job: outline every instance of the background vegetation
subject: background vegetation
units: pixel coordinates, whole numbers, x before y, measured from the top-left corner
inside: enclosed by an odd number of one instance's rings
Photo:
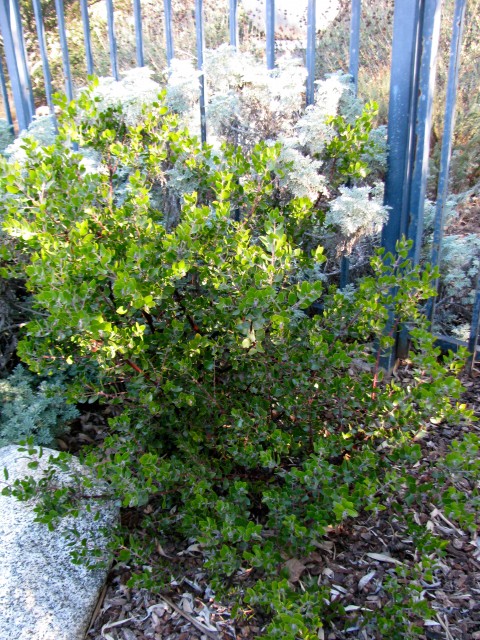
[[[478,81],[480,70],[480,0],[469,0],[463,40],[462,58],[457,99],[457,116],[452,173],[452,190],[457,193],[475,186],[479,180],[479,117],[480,91]],[[362,5],[359,92],[365,102],[373,100],[379,104],[379,123],[385,123],[388,109],[389,73],[393,24],[393,0],[365,0]],[[317,48],[317,78],[323,78],[326,73],[342,70],[347,72],[350,22],[350,1],[339,0],[340,9],[333,23],[318,33]],[[432,135],[433,177],[438,159],[443,128],[443,108],[448,67],[449,47],[454,0],[444,0],[442,28]],[[143,0],[142,7],[146,65],[157,73],[157,79],[164,78],[166,65],[164,21],[162,3],[151,0]],[[195,60],[196,54],[194,15],[194,0],[172,0],[175,57]],[[120,70],[125,71],[136,66],[132,3],[126,0],[116,0],[115,5],[115,23]],[[65,5],[73,78],[77,88],[85,84],[86,73],[84,49],[79,3],[73,0],[66,0]],[[90,3],[90,13],[95,71],[98,76],[109,75],[110,66],[105,7],[103,3],[98,0]],[[215,48],[228,41],[228,14],[226,1],[224,7],[215,0],[205,0],[204,5],[205,27],[205,40],[207,48]],[[31,4],[28,0],[21,0],[25,21],[27,47],[32,71],[37,106],[44,104],[42,72]],[[64,90],[60,47],[56,27],[54,0],[42,0],[54,87],[57,92]],[[264,56],[264,36],[253,21],[245,14],[240,5],[240,45],[242,50]],[[304,34],[281,33],[278,50],[296,51],[301,57]]]

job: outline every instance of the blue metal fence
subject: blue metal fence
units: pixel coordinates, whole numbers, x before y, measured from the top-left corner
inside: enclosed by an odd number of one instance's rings
[[[65,82],[65,93],[69,100],[73,100],[73,85],[71,73],[70,60],[66,31],[63,0],[55,0],[56,13],[57,15],[58,29],[62,54],[63,71]]]
[[[93,75],[94,71],[93,56],[91,43],[90,28],[88,6],[88,0],[80,0],[80,4],[83,28],[84,39],[86,59],[87,75]]]
[[[5,57],[15,106],[17,121],[19,129],[26,129],[34,116],[34,103],[26,56],[19,9],[17,0],[1,0],[0,5],[0,27],[2,35]]]
[[[5,76],[2,62],[0,60],[0,85],[2,97],[6,118],[9,125],[13,127],[13,120],[10,106],[10,102],[8,94],[8,90]]]
[[[40,0],[32,0],[33,4],[36,26],[38,41],[42,63],[46,97],[48,106],[51,114],[54,114],[52,83],[47,52],[47,45],[42,13],[42,9]]]
[[[395,252],[396,242],[404,235],[412,240],[411,256],[415,263],[419,261],[423,227],[423,212],[428,172],[429,146],[436,60],[439,38],[442,0],[395,0],[394,12],[388,135],[389,154],[385,190],[385,204],[390,207],[390,214],[382,234],[382,244],[388,251]],[[0,0],[0,27],[9,80],[15,106],[18,130],[26,129],[34,115],[33,97],[20,16],[19,0]],[[439,263],[454,125],[455,101],[466,0],[456,0],[451,45],[448,83],[432,257],[433,264]],[[306,80],[306,104],[313,104],[314,98],[316,27],[316,0],[308,0],[307,17]],[[360,55],[361,0],[351,0],[349,72],[357,92]],[[65,22],[63,0],[55,0],[66,93],[69,99],[73,99],[73,87]],[[40,0],[32,0],[34,10],[48,105],[53,112],[51,81]],[[266,63],[269,70],[275,68],[275,0],[265,0]],[[119,68],[114,19],[114,0],[105,0],[112,77],[119,79]],[[195,0],[195,15],[197,67],[202,72],[205,46],[204,41],[203,0]],[[94,67],[89,21],[88,0],[79,0],[83,26],[87,72],[92,75]],[[135,30],[137,66],[144,66],[144,49],[142,25],[141,0],[133,0],[133,14]],[[166,40],[165,44],[167,63],[174,58],[171,0],[164,0],[163,6]],[[223,0],[229,13],[229,41],[232,46],[239,48],[238,21],[238,0]],[[480,289],[476,296],[468,348],[476,355],[480,320]],[[200,119],[202,141],[207,139],[207,125],[205,109],[205,78],[200,74]],[[0,62],[0,82],[7,120],[13,122],[3,68]],[[404,356],[407,350],[407,331],[399,331],[396,355]],[[341,285],[348,281],[348,259],[342,261]],[[443,336],[444,341],[453,347],[459,342]],[[431,304],[427,311],[433,317],[435,307]]]
[[[172,23],[172,19],[171,0],[164,0],[164,17],[165,21],[166,43],[166,53],[167,63],[169,64],[174,57],[173,34]]]
[[[205,78],[203,73],[204,53],[205,46],[204,39],[203,16],[203,0],[195,0],[195,17],[196,31],[197,53],[197,67],[200,72],[199,80],[200,86],[199,102],[200,110],[200,116],[201,136],[202,142],[206,142],[207,133],[206,128],[205,92]]]
[[[453,31],[451,43],[444,121],[444,131],[443,135],[437,192],[436,207],[432,246],[431,261],[432,266],[438,266],[440,262],[440,255],[445,216],[445,208],[448,192],[448,182],[454,130],[456,98],[460,60],[461,43],[466,7],[466,0],[456,0],[455,5],[453,23]],[[430,320],[433,320],[435,300],[433,298],[428,306],[427,314]],[[438,279],[435,284],[438,290]]]

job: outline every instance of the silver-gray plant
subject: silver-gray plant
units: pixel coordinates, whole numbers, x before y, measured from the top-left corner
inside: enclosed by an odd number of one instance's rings
[[[0,119],[0,154],[4,154],[6,148],[12,143],[14,138],[12,126],[4,119]]]
[[[18,442],[33,436],[34,444],[49,446],[55,443],[55,438],[69,430],[69,423],[77,417],[79,413],[75,406],[67,403],[65,395],[66,390],[64,380],[58,374],[50,379],[43,379],[31,373],[19,364],[9,377],[0,381],[0,446]]]

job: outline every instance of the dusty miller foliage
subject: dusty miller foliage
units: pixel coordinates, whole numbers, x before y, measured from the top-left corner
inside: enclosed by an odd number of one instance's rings
[[[222,156],[222,144],[233,143],[248,152],[261,141],[267,140],[270,145],[281,144],[276,164],[278,168],[276,182],[279,201],[293,197],[304,198],[316,203],[319,223],[314,228],[315,242],[327,241],[332,259],[341,251],[351,253],[358,240],[374,237],[387,215],[380,188],[352,188],[351,197],[347,197],[348,187],[337,188],[343,182],[352,181],[347,175],[336,175],[335,160],[327,157],[324,147],[339,135],[338,126],[329,120],[341,112],[346,127],[353,126],[362,115],[363,107],[360,101],[354,98],[348,76],[336,74],[317,84],[315,104],[304,110],[305,69],[297,59],[280,59],[278,68],[269,72],[249,54],[238,54],[232,47],[222,46],[206,54],[205,73],[208,90],[207,117],[210,129],[209,141],[218,156]],[[142,109],[153,104],[161,88],[152,78],[149,69],[130,70],[119,83],[110,78],[99,78],[93,94],[99,113],[115,112],[126,126],[140,123]],[[193,132],[198,131],[198,72],[189,61],[173,60],[167,75],[166,98],[168,106],[181,116],[181,122]],[[183,197],[199,188],[195,174],[182,157],[152,184],[150,196],[155,203],[169,211],[172,223],[178,218]],[[377,180],[383,170],[385,155],[385,129],[381,127],[367,131],[357,159],[366,170],[353,181],[359,186]],[[23,162],[22,142],[25,136],[31,136],[41,145],[52,144],[55,133],[51,116],[36,119],[6,151],[11,161]],[[91,171],[102,170],[94,151],[88,147],[82,149],[84,165]],[[325,212],[329,212],[327,229],[322,222]],[[205,162],[213,161],[206,155]],[[117,194],[122,192],[117,184]]]
[[[365,264],[388,212],[383,205],[382,179],[386,161],[386,128],[371,126],[375,113],[374,107],[369,113],[361,102],[353,96],[349,76],[334,73],[317,83],[314,105],[304,108],[305,69],[299,60],[283,56],[275,70],[269,71],[250,54],[237,52],[227,44],[207,52],[204,68],[207,91],[207,115],[209,142],[220,156],[223,142],[237,144],[246,152],[262,139],[270,144],[281,143],[281,150],[276,162],[280,170],[276,175],[279,199],[294,196],[316,202],[317,220],[311,227],[311,237],[324,245],[331,261],[336,262],[340,255],[351,255],[354,268]],[[108,77],[100,79],[95,90],[98,109],[103,112],[121,107],[120,116],[127,125],[138,124],[142,108],[152,104],[161,88],[147,68],[130,70],[119,83]],[[476,239],[459,239],[462,250],[467,252],[461,265],[453,256],[455,239],[444,242],[441,265],[442,285],[440,292],[442,302],[438,307],[438,320],[446,328],[461,322],[454,301],[461,297],[470,307],[476,281],[472,273],[476,261]],[[198,89],[200,73],[190,61],[174,59],[165,77],[168,107],[181,116],[181,121],[193,132],[199,133]],[[178,219],[183,196],[197,189],[196,177],[182,158],[152,184],[150,195],[152,202],[166,210],[171,223]],[[340,172],[338,158],[330,153],[337,141],[347,138],[347,144],[351,146],[351,127],[361,146],[354,160],[360,164],[359,172],[352,161]],[[34,121],[27,132],[43,144],[51,144],[55,132],[49,116]],[[98,155],[90,148],[84,148],[82,162],[90,171],[100,170]],[[6,150],[12,160],[21,160],[23,135]],[[432,206],[426,202],[426,228]],[[368,116],[368,130],[359,126]]]
[[[54,122],[52,116],[47,115],[34,118],[27,129],[22,131],[16,139],[5,149],[4,154],[8,157],[10,161],[21,163],[25,161],[25,155],[22,149],[23,140],[27,137],[31,137],[35,139],[39,145],[45,146],[53,143],[56,135]]]
[[[269,71],[249,54],[240,54],[227,44],[207,53],[204,68],[207,91],[207,116],[209,142],[218,150],[225,141],[239,146],[246,152],[261,140],[268,140],[269,144],[282,143],[277,165],[282,169],[278,179],[279,197],[304,197],[316,203],[320,220],[327,212],[328,228],[322,222],[311,231],[329,246],[332,259],[341,253],[351,253],[360,240],[374,237],[388,214],[383,206],[381,188],[354,188],[373,184],[382,176],[385,160],[385,128],[369,128],[366,134],[356,160],[366,168],[362,176],[338,175],[334,159],[328,156],[326,146],[342,133],[332,119],[340,113],[345,127],[353,128],[364,112],[362,102],[354,98],[349,77],[341,74],[334,74],[317,84],[315,104],[305,109],[305,70],[299,59],[282,57],[275,70]],[[185,61],[173,61],[167,80],[167,103],[179,113],[190,130],[198,131],[198,92],[191,89],[198,88],[198,72]],[[181,188],[192,189],[182,166],[176,166],[169,175],[181,194]],[[353,186],[350,199],[346,193]]]
[[[5,150],[13,141],[14,137],[12,127],[6,120],[0,118],[0,154],[5,154]]]
[[[31,437],[33,444],[49,446],[55,443],[55,438],[68,431],[69,423],[80,414],[74,405],[68,404],[65,398],[66,386],[62,376],[57,375],[48,379],[43,379],[31,373],[19,364],[9,377],[0,381],[0,446],[19,442]]]
[[[443,237],[440,264],[440,282],[435,315],[435,326],[444,332],[451,331],[456,337],[464,341],[469,341],[471,322],[471,312],[474,303],[480,269],[480,234],[470,233],[465,235],[448,233]],[[428,200],[425,202],[424,260],[428,260],[431,252],[436,204]],[[451,195],[447,200],[444,209],[444,223],[446,227],[453,225],[458,215],[456,208],[468,194]]]

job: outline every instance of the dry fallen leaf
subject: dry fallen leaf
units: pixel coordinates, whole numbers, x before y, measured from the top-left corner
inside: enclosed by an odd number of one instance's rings
[[[184,593],[181,598],[179,605],[181,609],[185,612],[190,614],[194,612],[194,603],[192,595],[189,593]]]
[[[289,574],[289,580],[292,584],[298,582],[301,576],[306,568],[304,564],[300,561],[294,558],[288,560],[285,564]]]
[[[339,593],[346,594],[348,593],[347,589],[346,589],[340,585],[334,584],[332,585],[332,589],[333,589],[339,592]]]
[[[332,553],[334,548],[334,543],[331,541],[324,541],[320,542],[313,542],[313,544],[316,548]]]
[[[159,554],[163,557],[167,558],[171,558],[173,556],[169,556],[163,549],[160,543],[157,540],[156,545],[156,549]]]
[[[371,571],[360,579],[358,583],[358,589],[361,590],[371,581],[376,574],[376,571]]]
[[[403,565],[404,564],[400,561],[386,554],[380,553],[367,553],[366,555],[371,558],[378,561],[382,562],[391,563],[399,565]]]
[[[178,556],[189,555],[193,555],[197,553],[202,555],[202,545],[198,544],[193,544],[183,551],[177,553]]]

